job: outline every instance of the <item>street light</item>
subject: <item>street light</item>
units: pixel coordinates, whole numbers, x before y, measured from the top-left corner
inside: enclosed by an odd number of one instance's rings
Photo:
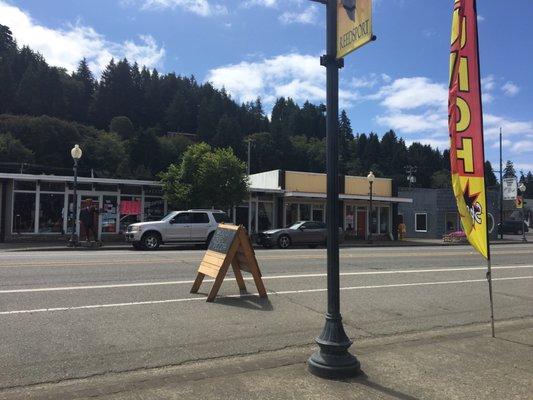
[[[523,236],[522,240],[523,242],[527,242],[526,236],[525,233],[526,226],[525,219],[525,212],[523,212],[522,221],[523,226],[522,233],[523,231]],[[526,185],[522,182],[518,185],[518,189],[522,192],[522,198],[526,190]],[[523,208],[521,209],[524,210]],[[523,203],[522,206],[523,207]]]
[[[71,235],[69,242],[69,246],[72,247],[76,246],[78,243],[77,236],[76,231],[77,233],[77,184],[78,166],[78,162],[82,155],[82,151],[78,144],[74,144],[76,145],[71,149],[71,155],[73,159],[74,163],[74,168],[73,166],[74,174],[73,199],[73,225]]]
[[[375,179],[375,176],[371,170],[367,176],[367,179],[369,183],[369,187],[370,193],[369,191],[370,212],[370,222],[369,239],[369,243],[372,243],[373,220],[373,207],[372,203],[373,199],[373,183]]]

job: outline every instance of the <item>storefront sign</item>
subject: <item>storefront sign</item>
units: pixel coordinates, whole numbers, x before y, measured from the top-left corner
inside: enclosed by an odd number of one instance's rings
[[[201,263],[199,267],[197,277],[191,289],[191,293],[197,293],[206,275],[215,279],[213,286],[207,298],[207,302],[212,302],[215,298],[228,270],[231,263],[231,265],[240,290],[244,291],[246,288],[242,275],[242,271],[248,272],[252,275],[260,297],[267,297],[267,293],[261,278],[261,274],[250,239],[244,227],[225,224],[219,224]]]
[[[124,200],[120,202],[120,214],[123,215],[140,215],[141,213],[141,201],[137,200]]]

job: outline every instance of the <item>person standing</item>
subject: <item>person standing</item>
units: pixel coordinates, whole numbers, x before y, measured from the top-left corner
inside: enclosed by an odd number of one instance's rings
[[[86,238],[86,242],[90,242],[90,234],[92,233],[95,241],[97,241],[96,230],[95,232],[94,221],[96,212],[94,208],[87,203],[84,208],[80,212],[80,220],[83,225]]]

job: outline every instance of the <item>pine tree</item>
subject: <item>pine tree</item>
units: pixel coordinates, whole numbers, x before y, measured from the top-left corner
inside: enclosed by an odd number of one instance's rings
[[[79,114],[76,119],[83,122],[89,121],[89,110],[95,94],[97,86],[97,83],[88,65],[87,61],[84,57],[79,63],[76,71],[72,74],[72,78],[83,86],[80,98],[78,100],[78,112]]]
[[[504,168],[504,172],[503,177],[505,178],[509,178],[513,177],[516,178],[516,172],[514,168],[513,162],[509,160],[508,159]]]

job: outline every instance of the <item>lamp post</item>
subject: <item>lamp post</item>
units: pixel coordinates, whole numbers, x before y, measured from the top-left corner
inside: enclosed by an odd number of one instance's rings
[[[343,325],[340,310],[339,244],[339,193],[338,136],[339,132],[338,109],[339,70],[343,65],[343,59],[336,59],[337,45],[337,0],[316,0],[315,1],[326,5],[326,55],[321,57],[321,65],[326,67],[326,85],[327,107],[326,113],[327,169],[327,310],[324,327],[320,335],[315,339],[320,349],[308,359],[308,368],[314,375],[325,378],[339,378],[356,376],[360,371],[360,363],[348,350],[352,343],[346,334]]]
[[[248,204],[248,223],[247,230],[248,228],[248,233],[251,238],[252,232],[252,196],[251,189],[249,193]],[[250,180],[251,168],[251,145],[252,139],[253,138],[249,137],[246,139],[247,145],[247,172],[248,180]]]
[[[74,144],[76,145],[71,149],[71,155],[73,159],[74,163],[73,171],[74,171],[73,199],[73,225],[71,235],[69,242],[69,246],[73,247],[78,245],[77,234],[77,194],[78,162],[82,155],[82,151],[78,144]]]
[[[522,231],[523,233],[522,242],[527,242],[526,236],[525,233],[526,229],[525,216],[525,212],[523,212],[522,221],[523,227]],[[522,199],[526,190],[526,185],[522,182],[518,185],[518,189],[522,192]],[[524,210],[524,208],[521,209]],[[522,206],[523,208],[523,203]]]
[[[369,204],[370,208],[369,217],[370,224],[369,231],[369,243],[372,243],[373,239],[372,240],[373,226],[373,183],[375,179],[375,176],[371,170],[367,176],[367,179],[369,183]]]

